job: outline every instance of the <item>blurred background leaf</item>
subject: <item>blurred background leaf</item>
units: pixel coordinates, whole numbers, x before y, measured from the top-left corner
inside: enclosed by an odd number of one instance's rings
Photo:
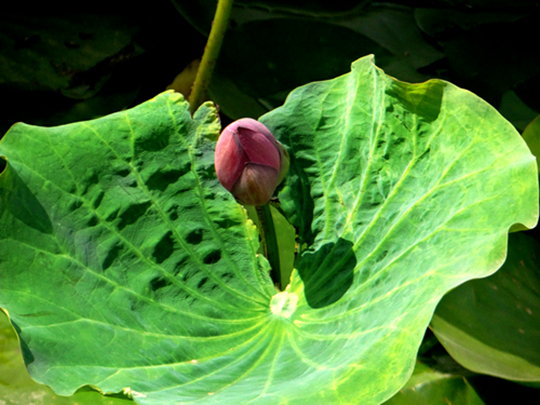
[[[455,360],[472,371],[518,381],[540,381],[540,282],[540,267],[537,254],[540,250],[540,243],[533,238],[522,233],[509,234],[508,258],[502,268],[490,277],[466,282],[446,295],[439,304],[431,323],[431,327],[438,339]]]
[[[525,1],[439,1],[427,2],[375,1],[318,2],[271,0],[238,0],[233,8],[232,19],[209,94],[220,106],[223,112],[233,119],[243,116],[255,117],[282,104],[287,94],[295,87],[317,80],[324,80],[347,72],[352,61],[367,54],[375,54],[377,63],[389,74],[407,82],[421,82],[431,78],[442,78],[476,93],[496,107],[521,131],[540,111],[540,103],[535,95],[540,91],[540,55],[525,38],[535,38],[540,12],[540,5]],[[201,33],[208,34],[216,4],[215,0],[173,0],[176,7]]]
[[[384,405],[485,405],[485,404],[464,376],[458,373],[447,372],[438,370],[419,360],[417,362],[413,374],[407,384],[393,397],[388,401]]]
[[[453,359],[439,342],[430,330],[428,330],[420,347],[419,354],[414,371],[406,385],[393,397],[383,404],[391,405],[499,405],[503,399],[507,399],[509,403],[523,404],[536,403],[540,396],[540,390],[536,388],[519,384],[506,380],[485,375],[477,374],[464,368]]]
[[[443,78],[474,92],[492,104],[521,131],[540,111],[540,55],[527,38],[535,38],[540,17],[540,4],[524,0],[473,1],[443,0],[424,2],[350,0],[339,2],[323,0],[237,0],[209,94],[220,107],[226,121],[246,116],[258,117],[283,103],[286,96],[293,88],[313,81],[328,79],[349,71],[351,62],[366,54],[375,54],[377,62],[388,74],[407,82],[421,82],[431,78]],[[17,120],[40,125],[54,125],[94,118],[139,104],[164,90],[190,62],[201,57],[217,4],[217,0],[155,0],[150,6],[138,7],[124,0],[111,3],[97,0],[83,13],[53,3],[25,2],[8,6],[0,17],[0,95],[10,100],[0,119],[0,134]]]
[[[40,125],[56,125],[95,118],[139,104],[164,90],[189,63],[202,55],[206,39],[187,23],[168,0],[157,0],[143,7],[124,0],[112,2],[97,0],[83,7],[69,8],[64,3],[23,1],[3,6],[0,19],[0,96],[5,100],[0,118],[0,137],[17,121]]]

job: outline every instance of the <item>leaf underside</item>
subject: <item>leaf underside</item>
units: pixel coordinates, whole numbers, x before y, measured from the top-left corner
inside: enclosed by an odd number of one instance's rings
[[[260,119],[290,148],[291,170],[279,198],[287,215],[299,232],[300,249],[289,288],[277,294],[269,277],[267,260],[257,255],[258,235],[244,209],[218,184],[213,167],[213,147],[220,128],[215,110],[207,103],[191,119],[188,105],[180,96],[167,92],[133,109],[92,121],[51,128],[16,124],[0,143],[0,154],[7,157],[7,167],[0,177],[0,307],[6,308],[20,338],[24,358],[32,377],[66,396],[87,383],[105,392],[128,390],[139,404],[315,404],[381,403],[405,384],[414,364],[415,353],[436,304],[444,293],[467,279],[492,274],[504,261],[508,228],[517,221],[531,228],[536,223],[538,194],[535,162],[517,133],[495,110],[473,95],[439,80],[413,86],[394,80],[375,67],[370,57],[353,63],[353,72],[333,80],[307,85],[292,92],[285,105]]]

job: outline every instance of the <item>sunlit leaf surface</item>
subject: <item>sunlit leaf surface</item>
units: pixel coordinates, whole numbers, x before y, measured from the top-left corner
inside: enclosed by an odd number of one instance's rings
[[[287,215],[299,231],[299,252],[289,288],[277,294],[268,275],[268,263],[257,254],[258,233],[242,207],[218,184],[213,167],[213,141],[220,130],[215,110],[206,104],[191,118],[183,98],[168,92],[136,108],[93,121],[52,128],[15,125],[0,144],[0,155],[7,156],[7,167],[0,177],[0,306],[7,309],[21,340],[25,361],[32,377],[67,396],[86,383],[108,392],[127,390],[139,404],[311,404],[380,403],[394,394],[407,380],[413,368],[415,353],[438,300],[447,291],[464,280],[496,271],[504,259],[507,229],[516,221],[533,227],[537,214],[537,176],[535,162],[517,132],[490,107],[472,94],[440,81],[411,85],[392,80],[365,58],[353,64],[353,72],[330,81],[311,84],[292,93],[285,106],[262,118],[291,150],[291,172],[280,198]]]
[[[127,399],[106,397],[95,391],[85,388],[79,391],[75,395],[68,397],[63,397],[56,394],[48,387],[37,383],[31,379],[24,365],[16,335],[4,314],[0,312],[0,404],[5,405],[132,405],[133,403]]]
[[[472,94],[443,81],[431,81],[413,86],[390,78],[372,64],[372,58],[364,58],[354,63],[352,73],[330,81],[314,83],[294,90],[284,106],[260,118],[289,148],[292,158],[287,184],[280,196],[285,211],[299,231],[299,243],[303,250],[289,291],[299,297],[290,341],[319,368],[317,376],[331,373],[333,394],[345,403],[378,403],[407,380],[417,347],[437,302],[446,291],[472,277],[486,276],[501,266],[505,258],[508,226],[517,221],[532,228],[537,221],[538,187],[534,159],[514,128],[486,103]]]

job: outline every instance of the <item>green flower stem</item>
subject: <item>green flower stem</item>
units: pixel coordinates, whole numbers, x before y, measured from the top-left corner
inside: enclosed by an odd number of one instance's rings
[[[280,289],[282,285],[279,253],[277,241],[270,205],[266,204],[265,205],[256,207],[260,230],[261,239],[263,247],[264,254],[270,263],[271,269],[270,275],[275,285]]]
[[[193,86],[189,99],[190,105],[190,110],[192,115],[204,101],[205,95],[211,81],[212,73],[216,63],[223,40],[228,24],[233,3],[233,0],[219,0],[211,30],[204,52]]]

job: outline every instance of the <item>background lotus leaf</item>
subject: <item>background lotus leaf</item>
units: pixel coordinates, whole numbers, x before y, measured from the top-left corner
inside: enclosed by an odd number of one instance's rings
[[[540,244],[531,237],[520,233],[510,234],[508,258],[502,268],[496,273],[488,278],[469,281],[450,292],[439,303],[431,324],[432,329],[439,340],[453,357],[465,367],[476,372],[516,381],[540,381],[540,356],[537,350],[540,345],[540,270],[537,256],[540,251]]]

